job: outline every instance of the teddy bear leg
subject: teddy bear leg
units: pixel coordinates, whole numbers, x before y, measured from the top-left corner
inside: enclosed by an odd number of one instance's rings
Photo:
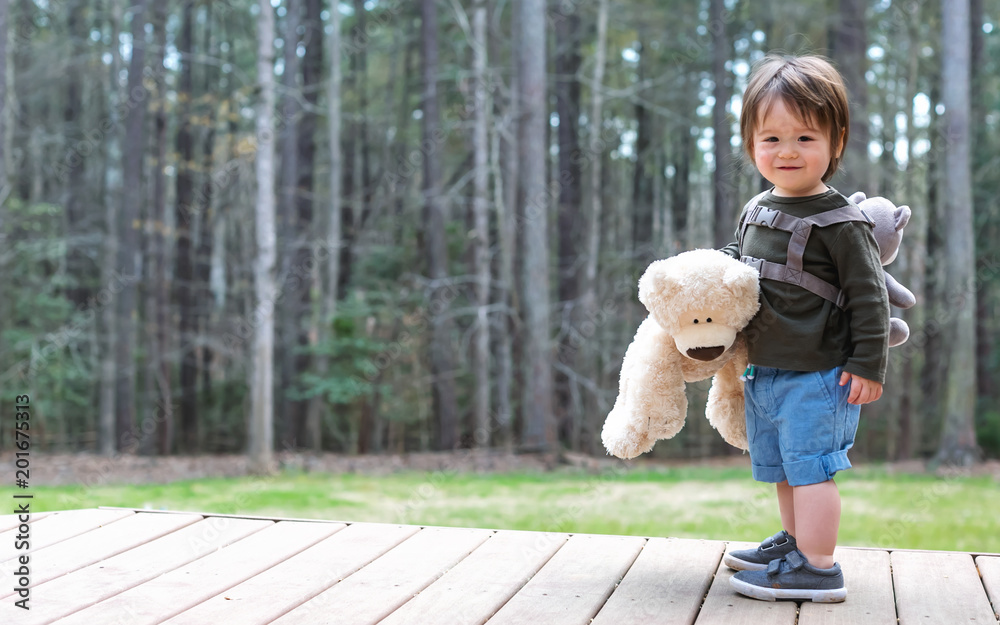
[[[687,405],[678,352],[671,337],[649,316],[640,326],[624,357],[620,374],[619,393],[614,406],[607,418],[602,433],[602,441],[610,453],[621,458],[632,458],[650,450],[657,439],[671,437],[682,427]]]
[[[711,424],[728,443],[740,449],[748,449],[744,401],[744,387],[740,377],[746,368],[746,357],[745,352],[738,354],[713,377],[706,407],[706,416]]]
[[[907,323],[902,319],[894,317],[890,317],[889,347],[895,347],[907,341],[909,336],[909,329]]]

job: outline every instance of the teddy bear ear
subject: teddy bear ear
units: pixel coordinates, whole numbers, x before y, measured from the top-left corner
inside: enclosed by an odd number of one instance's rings
[[[907,224],[911,217],[911,209],[907,206],[898,206],[894,214],[895,222],[895,230],[898,231],[902,230]]]
[[[671,273],[667,270],[669,266],[668,259],[653,261],[640,278],[638,285],[638,297],[641,303],[649,310],[655,307],[655,302],[673,287],[675,280],[671,277]]]
[[[857,191],[849,197],[850,201],[856,204],[859,204],[867,199],[865,193],[861,191]]]
[[[741,263],[728,265],[722,277],[723,284],[732,289],[744,289],[755,292],[757,291],[759,277],[757,272],[748,266]]]

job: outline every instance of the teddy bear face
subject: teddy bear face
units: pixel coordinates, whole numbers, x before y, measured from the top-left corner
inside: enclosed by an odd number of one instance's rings
[[[670,258],[653,262],[639,280],[639,298],[661,328],[674,338],[677,348],[684,356],[692,360],[709,361],[719,358],[733,345],[738,331],[747,325],[759,308],[759,277],[757,271],[716,250],[701,249],[682,253]]]
[[[675,343],[679,352],[687,358],[703,361],[710,361],[719,357],[731,347],[736,338],[737,329],[725,323],[725,317],[720,309],[692,309],[681,314],[678,323],[679,328],[674,334]]]

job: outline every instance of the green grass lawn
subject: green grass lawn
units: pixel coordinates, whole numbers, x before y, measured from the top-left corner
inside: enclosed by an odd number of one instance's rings
[[[285,473],[273,478],[206,479],[161,485],[34,487],[33,511],[112,506],[338,520],[568,532],[688,537],[756,542],[781,528],[772,487],[753,482],[746,469],[682,468],[665,470],[591,475],[565,470],[555,472],[481,475],[436,472],[395,474],[387,476],[339,475]],[[939,478],[921,475],[890,475],[875,467],[850,470],[837,477],[844,503],[840,545],[993,552],[1000,553],[1000,487],[994,478]],[[14,489],[3,488],[0,494],[9,501]]]

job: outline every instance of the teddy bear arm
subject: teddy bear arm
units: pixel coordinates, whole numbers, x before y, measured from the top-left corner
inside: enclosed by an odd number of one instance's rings
[[[744,388],[741,377],[747,366],[746,346],[741,342],[734,357],[713,377],[706,407],[706,416],[711,424],[729,444],[741,449],[747,449],[746,427],[744,401]]]
[[[885,280],[890,303],[900,308],[906,309],[914,306],[916,302],[914,294],[908,289],[901,284],[887,272],[885,272]]]
[[[890,317],[890,326],[888,343],[889,347],[896,347],[907,341],[910,333],[908,325],[904,320],[896,317]]]
[[[620,458],[631,458],[650,450],[656,439],[672,437],[682,427],[687,406],[678,353],[672,339],[650,316],[642,322],[632,343],[627,350],[622,365],[619,384],[619,393],[614,406],[607,418],[602,433],[602,440],[610,453]]]

